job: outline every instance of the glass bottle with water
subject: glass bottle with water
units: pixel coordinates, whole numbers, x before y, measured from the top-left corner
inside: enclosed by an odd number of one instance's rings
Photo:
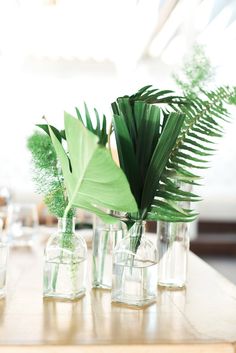
[[[0,299],[5,297],[6,293],[6,275],[7,269],[8,251],[8,246],[7,244],[0,241]]]
[[[188,258],[189,248],[189,233],[190,223],[182,222],[171,222],[159,221],[157,224],[157,246],[160,258],[158,273],[158,284],[161,286],[176,288],[181,288],[186,285],[187,277]],[[180,182],[173,180],[174,183],[184,191],[188,192],[192,192],[192,185],[190,184]],[[190,201],[182,201],[177,204],[184,209],[190,209]]]
[[[106,224],[100,221],[98,217],[94,217],[93,228],[92,258],[92,287],[102,289],[111,289],[112,281],[112,254],[113,250],[119,241],[125,236],[126,230],[126,226],[122,222],[118,222],[114,224]]]
[[[157,291],[156,281],[157,271],[157,261],[158,259],[156,246],[151,241],[147,239],[144,233],[145,231],[145,221],[137,221],[130,230],[127,236],[117,244],[113,254],[113,265],[112,288],[112,301],[130,306],[143,307],[156,301]]]
[[[159,262],[158,275],[158,285],[175,288],[180,288],[186,286],[187,274],[187,267],[189,247],[189,241],[188,230],[189,224],[181,222],[179,223],[167,222],[163,222],[161,221],[157,223],[157,245],[159,253],[160,258]]]
[[[50,237],[45,250],[44,275],[44,297],[51,297],[72,300],[80,298],[85,294],[86,288],[87,258],[87,247],[85,241],[79,234],[75,233],[74,229],[75,223],[73,218],[60,218],[58,221],[58,231],[54,236]]]

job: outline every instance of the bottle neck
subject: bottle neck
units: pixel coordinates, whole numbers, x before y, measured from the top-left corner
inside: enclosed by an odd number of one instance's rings
[[[130,235],[131,237],[142,236],[146,233],[145,232],[146,221],[145,221],[139,220],[141,221],[136,221],[132,227],[131,227],[130,231]]]
[[[75,218],[73,217],[71,218],[58,218],[58,231],[61,233],[73,234],[75,230]]]

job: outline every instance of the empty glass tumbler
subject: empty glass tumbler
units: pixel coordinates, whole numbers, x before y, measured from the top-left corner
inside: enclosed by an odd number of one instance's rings
[[[8,210],[8,207],[11,199],[11,195],[10,192],[7,187],[0,187],[0,217],[1,229],[5,230],[6,226]]]
[[[113,250],[118,242],[125,236],[126,230],[125,225],[120,222],[113,224],[107,224],[103,223],[96,217],[94,218],[93,231],[92,256],[92,288],[111,289],[112,283],[112,254]]]
[[[127,236],[117,244],[113,254],[113,265],[112,288],[112,301],[130,306],[142,307],[154,302],[156,300],[157,292],[156,280],[157,274],[157,263],[158,259],[156,246],[149,240],[145,237],[145,222],[141,221],[137,221],[130,230]]]
[[[74,219],[68,218],[60,218],[58,221],[58,232],[49,238],[45,251],[44,266],[44,297],[51,297],[72,300],[82,297],[86,293],[87,255],[87,247],[83,238],[74,231],[75,227],[75,223]]]
[[[34,239],[37,234],[38,228],[38,217],[37,208],[35,204],[11,204],[8,209],[7,224],[7,236],[10,243],[14,245],[32,245]]]
[[[188,223],[184,223],[164,222],[161,221],[157,223],[157,246],[159,254],[160,259],[158,269],[158,284],[161,286],[171,287],[176,288],[180,288],[185,286],[187,278],[187,268],[188,256],[189,248]]]
[[[1,298],[5,297],[6,291],[6,278],[7,266],[8,252],[8,248],[7,244],[0,242],[0,298]]]

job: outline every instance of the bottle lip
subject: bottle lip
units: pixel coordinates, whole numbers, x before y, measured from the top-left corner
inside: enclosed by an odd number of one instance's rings
[[[147,222],[145,221],[147,220],[133,220],[134,222],[133,226],[131,228],[136,225],[143,226],[145,226]]]
[[[138,219],[134,220],[136,219],[131,219],[132,222],[134,222],[134,224],[146,224],[147,221],[142,219]]]
[[[68,231],[69,228],[71,232],[74,232],[75,230],[75,217],[60,217],[62,218],[58,218],[58,228],[62,233]]]
[[[73,216],[74,217],[58,217],[58,221],[61,220],[69,220],[73,221],[77,218]]]

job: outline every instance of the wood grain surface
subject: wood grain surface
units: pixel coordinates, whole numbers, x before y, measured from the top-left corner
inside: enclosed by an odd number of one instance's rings
[[[38,246],[33,249],[11,249],[9,263],[9,270],[7,292],[6,298],[0,301],[0,352],[8,353],[19,352],[26,352],[37,353],[41,352],[56,353],[65,352],[65,344],[67,353],[113,352],[118,353],[129,352],[142,353],[161,352],[165,353],[174,352],[184,353],[198,352],[202,353],[215,352],[234,352],[236,339],[236,287],[219,274],[195,255],[190,254],[189,265],[189,281],[186,289],[176,291],[164,289],[159,290],[157,302],[142,310],[135,310],[110,303],[110,291],[92,290],[88,288],[86,296],[77,302],[69,302],[42,299],[42,283],[43,255],[42,248]]]

